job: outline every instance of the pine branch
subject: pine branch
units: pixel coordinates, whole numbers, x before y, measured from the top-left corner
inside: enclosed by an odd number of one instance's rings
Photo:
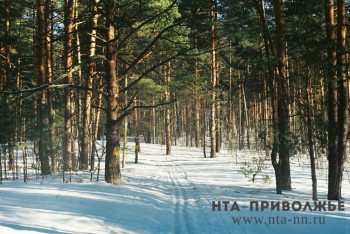
[[[72,88],[85,91],[90,91],[95,92],[101,94],[105,96],[109,96],[106,93],[101,91],[102,90],[97,90],[83,86],[76,85],[72,84],[55,84],[49,83],[43,85],[31,88],[15,90],[0,90],[0,94],[5,95],[15,95],[27,93],[34,93],[43,91],[49,89],[59,89]]]

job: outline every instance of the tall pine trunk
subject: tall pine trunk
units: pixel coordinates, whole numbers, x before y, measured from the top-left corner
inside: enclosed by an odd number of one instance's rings
[[[312,119],[311,107],[312,103],[311,98],[312,100],[311,91],[308,89],[312,90],[308,86],[311,86],[311,81],[308,80],[308,82],[306,89],[306,97],[307,103],[306,107],[307,129],[307,133],[309,152],[311,169],[312,187],[312,198],[315,202],[317,199],[317,179],[316,175],[315,158],[315,147],[313,137]]]
[[[171,155],[172,136],[171,131],[171,124],[170,107],[166,107],[165,112],[165,127],[166,147],[166,155]],[[169,88],[170,80],[170,62],[168,62],[167,66],[164,66],[164,79],[166,83],[167,87],[167,88],[165,91],[165,102],[167,102],[167,104],[170,100],[170,92]]]
[[[105,181],[108,183],[117,184],[121,184],[120,156],[120,147],[117,129],[117,123],[119,104],[119,86],[117,70],[117,58],[115,40],[115,28],[114,26],[115,10],[116,12],[114,0],[106,0],[105,5],[106,29],[106,46],[105,79],[107,86],[107,93],[109,94],[107,100],[107,115],[106,144],[106,151],[105,174]]]
[[[102,84],[102,80],[100,80],[98,87],[101,92],[97,95],[96,99],[96,109],[95,107],[92,111],[92,140],[91,138],[92,146],[90,150],[91,150],[90,165],[90,170],[93,171],[95,167],[95,157],[97,149],[96,143],[98,136],[98,132],[100,121],[100,120],[102,105],[103,98],[102,95],[103,88]]]
[[[52,42],[53,32],[52,34],[53,28],[53,19],[52,4],[51,0],[46,0],[45,4],[46,12],[45,10],[46,32],[46,52],[47,50],[46,57],[46,66],[47,82],[52,84],[53,80],[53,46]],[[53,172],[57,171],[58,164],[57,161],[57,153],[55,147],[55,139],[56,135],[54,118],[55,112],[53,104],[54,98],[53,91],[49,89],[47,91],[48,106],[49,124],[49,134],[48,143],[50,148],[51,164],[51,171]]]
[[[198,87],[199,72],[198,65],[198,61],[199,60],[195,59],[195,78],[194,97],[194,107],[195,123],[194,123],[195,145],[196,147],[200,147],[200,103]]]
[[[122,164],[122,168],[124,168],[126,163],[127,145],[128,126],[128,117],[125,117],[123,120],[123,147]],[[124,94],[124,105],[127,106],[128,102],[128,91],[126,90]],[[124,88],[126,89],[128,85],[128,77],[126,74],[124,82]]]
[[[74,146],[74,108],[74,90],[69,87],[65,89],[65,120],[64,122],[65,128],[63,140],[63,171],[69,171],[74,169],[74,161],[73,157],[75,157]],[[73,71],[73,46],[74,8],[75,4],[74,3],[75,0],[66,0],[65,3],[65,64],[66,76],[65,80],[66,84],[74,84]]]
[[[346,13],[345,0],[337,0],[337,60],[338,96],[338,161],[338,171],[337,186],[338,190],[337,195],[337,199],[341,198],[342,179],[343,177],[344,163],[346,160],[346,148],[348,129],[348,110],[349,106],[348,93],[348,64],[346,42]]]
[[[337,133],[337,92],[336,88],[337,84],[336,65],[335,29],[334,6],[334,0],[325,0],[325,22],[326,28],[327,46],[328,44],[327,53],[327,65],[328,101],[328,111],[327,109],[328,117],[328,164],[329,169],[328,178],[328,200],[337,200],[339,197],[338,191],[339,191],[337,182],[338,178],[338,166]]]
[[[50,145],[48,141],[50,140],[49,134],[49,105],[48,101],[47,90],[43,90],[40,95],[39,102],[39,125],[40,129],[39,144],[39,158],[41,163],[41,167],[42,175],[47,175],[51,173],[49,161],[49,155],[50,151],[49,147]],[[37,52],[38,74],[38,84],[43,85],[47,83],[47,74],[46,70],[47,64],[46,55],[47,57],[46,44],[46,24],[48,23],[45,17],[45,10],[45,4],[44,0],[37,0],[37,23],[38,27],[37,32]]]
[[[91,145],[93,139],[92,118],[92,91],[94,80],[96,80],[96,63],[95,59],[96,51],[96,39],[98,18],[97,9],[97,4],[100,0],[92,0],[90,8],[91,13],[90,24],[91,28],[90,35],[89,54],[89,58],[88,75],[86,79],[86,85],[88,90],[86,91],[84,100],[83,123],[83,131],[81,137],[82,138],[81,143],[81,160],[80,165],[81,163],[83,169],[87,169],[88,160],[92,155],[90,150],[92,147],[92,144],[95,144],[94,141]],[[93,160],[90,159],[90,165]]]
[[[267,64],[267,78],[265,78],[264,85],[264,104],[265,118],[263,119],[267,119],[268,113],[267,115],[268,109],[268,88],[271,94],[271,102],[275,103],[274,100],[275,99],[274,94],[273,84],[274,76],[274,66],[270,63],[272,55],[273,57],[273,52],[271,38],[268,27],[266,17],[265,5],[265,1],[263,0],[258,0],[260,1],[256,1],[256,6],[263,32],[262,32],[264,43],[264,47]],[[265,147],[266,147],[268,135],[268,127],[266,127],[265,130],[265,134],[264,141]],[[272,117],[273,126],[275,126],[276,118]],[[273,134],[277,134],[276,128],[273,127],[273,131],[272,132]],[[275,137],[273,137],[273,140],[278,139]],[[274,108],[274,104],[270,105]],[[265,125],[267,122],[266,120]]]
[[[11,75],[12,70],[11,59],[11,49],[10,26],[11,22],[10,17],[10,7],[11,5],[9,0],[5,0],[5,21],[4,34],[6,42],[5,45],[5,87],[8,89],[14,89],[14,84]],[[7,119],[8,121],[8,129],[7,133],[8,151],[9,155],[8,160],[8,170],[14,170],[15,168],[14,148],[15,144],[15,128],[16,128],[14,119],[15,119],[14,105],[6,102],[5,106]]]
[[[216,99],[217,71],[217,60],[216,62],[217,57],[216,54],[217,50],[216,25],[215,26],[217,14],[217,10],[216,6],[217,4],[216,0],[215,0],[211,10],[211,55],[210,53],[211,61],[211,89],[210,112],[210,143],[211,147],[210,152],[210,157],[215,159],[216,155],[216,145],[217,141],[216,139],[217,135],[216,130],[217,132],[217,123],[216,119],[217,117],[216,113],[217,109],[216,104]]]
[[[135,140],[135,146],[134,150],[135,154],[135,163],[138,163],[138,158],[140,150],[141,150],[140,145],[140,123],[141,121],[140,110],[138,107],[135,111],[134,109],[134,114],[135,132],[135,137],[134,142]],[[136,96],[134,101],[135,105],[136,106],[140,106],[140,101]]]
[[[278,151],[279,157],[280,159],[281,187],[284,190],[291,190],[290,159],[290,139],[289,108],[288,93],[289,95],[287,84],[288,84],[287,77],[287,59],[286,36],[285,14],[284,9],[284,0],[274,0],[276,31],[277,36],[276,40],[276,44],[277,58],[279,59],[278,68],[278,73],[276,77],[277,87],[277,105],[278,137],[279,144]]]

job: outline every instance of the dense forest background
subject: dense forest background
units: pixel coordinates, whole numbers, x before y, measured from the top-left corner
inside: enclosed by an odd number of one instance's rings
[[[135,141],[135,163],[140,149],[140,141],[166,145],[166,154],[171,156],[171,145],[180,145],[203,148],[204,157],[214,158],[223,146],[239,150],[243,148],[265,150],[275,171],[277,193],[291,189],[289,158],[298,153],[309,154],[313,184],[313,198],[317,199],[317,180],[315,172],[315,157],[327,157],[329,162],[328,199],[340,199],[349,128],[349,66],[347,44],[350,1],[316,0],[251,0],[247,1],[231,0],[89,0],[0,0],[0,142],[1,146],[0,175],[1,180],[11,171],[18,171],[15,148],[23,151],[23,174],[28,167],[35,167],[43,175],[81,170],[94,171],[102,158],[106,161],[105,168],[105,182],[117,184],[121,182],[121,167],[125,167],[125,152],[128,135]],[[33,147],[37,164],[27,165],[27,147]],[[106,139],[106,150],[103,156],[98,154],[96,145],[101,138]]]

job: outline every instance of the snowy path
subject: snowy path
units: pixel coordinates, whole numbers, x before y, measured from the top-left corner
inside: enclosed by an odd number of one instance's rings
[[[143,144],[138,164],[134,164],[132,150],[128,156],[127,167],[122,169],[123,181],[121,186],[110,185],[103,182],[89,182],[90,173],[80,173],[72,176],[72,183],[62,183],[61,175],[51,176],[43,180],[36,180],[34,176],[26,185],[21,181],[6,180],[0,187],[0,234],[17,233],[150,233],[177,233],[181,234],[204,233],[217,234],[244,233],[319,233],[350,233],[349,181],[344,181],[345,212],[277,212],[265,211],[253,212],[249,210],[250,201],[309,201],[311,192],[309,170],[305,170],[299,161],[292,164],[293,191],[285,192],[283,196],[276,195],[273,180],[264,184],[262,180],[264,175],[274,175],[270,167],[266,167],[256,178],[258,182],[252,183],[251,178],[244,175],[242,168],[254,168],[253,164],[248,164],[255,155],[239,152],[237,165],[235,158],[227,151],[220,152],[217,159],[203,159],[201,149],[174,147],[172,156],[164,156],[164,146]],[[312,218],[322,215],[327,219],[325,224],[312,225],[284,223],[280,224],[267,223],[269,217],[284,217],[288,220],[301,215]],[[212,211],[212,201],[238,201],[241,211],[225,211],[223,205],[220,211]],[[319,199],[326,200],[325,170],[319,169]],[[263,219],[262,223],[234,223],[232,219],[242,217]]]
[[[213,187],[201,183],[202,179],[211,180],[204,175],[205,171],[201,171],[196,168],[198,159],[188,158],[181,153],[178,155],[166,156],[160,153],[164,151],[158,145],[160,155],[154,156],[154,149],[148,152],[147,147],[143,152],[144,157],[138,165],[127,165],[144,173],[140,178],[141,181],[145,178],[149,179],[147,182],[139,182],[140,191],[149,192],[150,195],[157,191],[158,196],[168,199],[161,211],[161,215],[156,215],[162,218],[163,225],[158,226],[157,233],[203,233],[203,228],[208,233],[234,233],[229,228],[229,218],[225,221],[220,214],[213,215],[211,203],[215,199],[211,193]],[[155,205],[162,207],[161,203]],[[196,175],[189,176],[192,172]],[[214,176],[209,173],[208,176]]]
[[[214,223],[210,204],[213,199],[209,199],[210,193],[209,189],[202,186],[194,181],[196,178],[189,177],[185,167],[178,162],[174,161],[170,156],[165,162],[161,162],[157,166],[158,168],[162,168],[167,175],[171,186],[168,190],[172,191],[173,196],[174,212],[175,214],[173,223],[175,227],[174,232],[177,233],[199,233],[203,230],[203,226],[207,226],[206,230],[209,233],[225,233],[225,221],[220,217],[220,223],[219,227],[216,219]]]

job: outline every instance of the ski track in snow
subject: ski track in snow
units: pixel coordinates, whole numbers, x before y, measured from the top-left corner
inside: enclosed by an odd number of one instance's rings
[[[59,175],[49,177],[44,180],[35,180],[34,174],[27,184],[19,180],[15,181],[6,180],[0,187],[0,234],[23,233],[118,233],[156,233],[167,234],[174,233],[178,234],[207,233],[213,234],[268,233],[328,233],[334,226],[344,233],[350,233],[349,225],[343,225],[350,222],[350,214],[348,205],[350,193],[349,186],[350,181],[344,181],[344,194],[347,212],[323,213],[331,221],[325,225],[310,225],[306,226],[255,224],[245,225],[237,225],[232,222],[232,216],[262,216],[267,217],[276,214],[271,212],[252,212],[248,210],[250,201],[311,200],[310,182],[309,173],[305,168],[297,167],[293,163],[292,174],[293,191],[287,192],[282,196],[275,194],[273,178],[270,183],[262,183],[261,174],[273,174],[272,168],[267,168],[256,177],[258,182],[253,183],[241,173],[242,166],[247,167],[246,161],[251,161],[252,156],[243,151],[239,153],[239,163],[235,163],[232,155],[226,151],[222,151],[216,159],[203,158],[201,150],[194,148],[174,147],[172,156],[164,156],[165,147],[158,145],[142,144],[142,151],[140,155],[138,164],[133,164],[133,152],[130,150],[126,167],[122,169],[122,185],[118,186],[107,184],[103,182],[89,182],[90,173],[82,173],[73,175],[73,179],[81,182],[62,183]],[[234,201],[239,203],[242,211],[212,211],[212,201]],[[326,186],[323,173],[321,174],[319,188],[320,199],[325,197]],[[282,213],[276,213],[283,216],[293,217],[294,213]],[[316,213],[304,213],[311,216]],[[102,169],[100,177],[104,174]]]
[[[176,203],[175,212],[175,233],[200,233],[202,225],[206,225],[211,229],[207,232],[214,233],[218,232],[225,233],[225,232],[229,233],[229,230],[225,230],[228,225],[219,215],[221,223],[221,228],[216,230],[215,229],[216,224],[210,221],[214,217],[210,216],[211,212],[208,207],[210,207],[211,203],[214,199],[206,188],[202,188],[199,184],[197,184],[189,177],[186,169],[180,164],[173,161],[170,156],[168,159],[170,166],[168,165],[164,167],[164,168],[168,174],[173,186],[175,199]],[[198,210],[199,214],[200,220],[197,220],[199,215],[193,212],[191,215],[191,210]],[[205,212],[205,209],[210,212]],[[195,223],[197,225],[192,225]]]

